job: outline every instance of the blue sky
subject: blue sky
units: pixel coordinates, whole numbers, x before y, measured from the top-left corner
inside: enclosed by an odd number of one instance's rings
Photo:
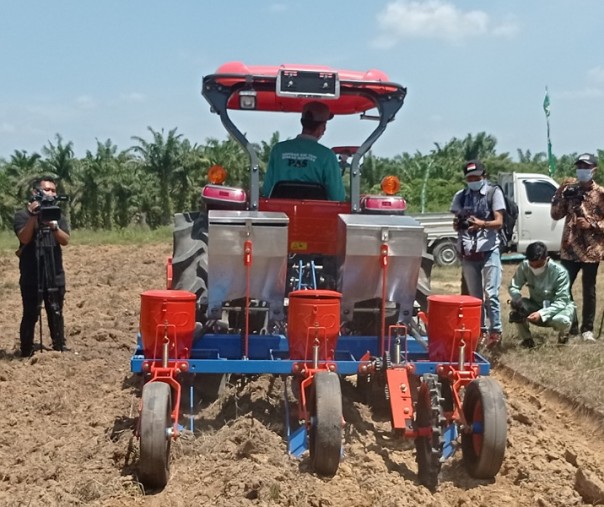
[[[132,136],[148,137],[147,126],[157,130],[174,128],[194,143],[204,143],[207,138],[225,139],[223,127],[200,94],[201,79],[225,62],[235,60],[258,65],[305,63],[357,70],[378,69],[408,88],[407,100],[395,121],[372,149],[375,155],[392,156],[405,152],[427,152],[453,138],[485,131],[498,139],[497,150],[516,156],[516,149],[546,151],[546,125],[542,106],[546,84],[551,95],[551,138],[555,155],[604,148],[604,44],[602,36],[603,0],[497,1],[427,0],[359,1],[348,0],[250,1],[64,0],[0,0],[0,157],[6,158],[16,150],[38,151],[58,133],[73,143],[78,157],[109,137],[121,150],[133,145]],[[267,120],[253,113],[241,113],[242,128],[252,141],[266,140],[278,129],[283,139],[299,132],[299,118],[278,113]],[[350,144],[357,127],[336,118],[331,122],[323,141],[327,145]]]

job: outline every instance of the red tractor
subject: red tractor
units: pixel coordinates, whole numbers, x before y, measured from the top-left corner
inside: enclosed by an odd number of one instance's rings
[[[283,374],[287,379],[284,399],[287,407],[287,387],[290,383],[299,405],[300,428],[288,430],[288,451],[299,457],[308,448],[313,470],[329,477],[337,472],[342,453],[343,417],[340,377],[355,376],[358,390],[368,400],[389,406],[393,430],[416,443],[419,482],[434,490],[442,461],[452,455],[459,443],[468,472],[476,478],[494,478],[503,462],[506,440],[506,403],[500,386],[488,376],[490,363],[476,351],[480,332],[481,301],[467,296],[429,296],[430,256],[426,255],[424,229],[416,220],[405,215],[405,200],[397,194],[401,186],[394,176],[383,178],[381,195],[361,195],[362,158],[390,124],[405,101],[406,89],[379,71],[357,72],[314,66],[254,67],[231,61],[203,79],[202,93],[229,133],[250,155],[249,189],[224,186],[226,171],[221,167],[211,167],[203,193],[203,211],[175,215],[174,252],[167,268],[168,289],[142,293],[140,343],[132,359],[132,371],[145,374],[138,431],[141,451],[139,478],[147,487],[163,487],[168,479],[170,441],[178,436],[182,375],[199,375],[209,390],[221,386],[228,375]],[[261,171],[257,152],[231,118],[232,110],[300,113],[308,101],[323,101],[335,115],[355,115],[375,121],[375,127],[360,145],[335,148],[347,173],[349,199],[345,202],[326,201],[320,185],[286,182],[269,196],[260,196]]]

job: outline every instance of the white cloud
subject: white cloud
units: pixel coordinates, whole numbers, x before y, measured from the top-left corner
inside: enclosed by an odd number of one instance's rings
[[[283,3],[274,3],[269,6],[269,11],[272,12],[283,12],[287,10],[287,5]]]
[[[123,102],[140,103],[145,102],[147,97],[144,94],[136,92],[131,92],[129,93],[124,93],[120,94],[120,100],[125,101]]]
[[[604,90],[600,88],[590,87],[586,87],[581,89],[576,90],[562,91],[555,94],[556,98],[571,100],[580,99],[586,99],[599,98],[604,97]]]
[[[441,0],[395,0],[387,5],[377,16],[379,34],[375,40],[374,45],[381,48],[393,47],[400,40],[406,38],[430,38],[458,42],[470,38],[488,35],[511,37],[518,31],[516,25],[510,21],[498,24],[494,24],[486,12],[479,10],[462,11],[452,4]]]
[[[504,22],[494,27],[492,31],[493,35],[498,37],[511,38],[515,36],[519,31],[518,25],[513,22]]]
[[[88,110],[90,109],[94,109],[98,106],[96,102],[91,96],[87,95],[80,95],[82,96],[77,97],[75,101],[76,105],[79,109],[84,109]]]
[[[589,70],[587,76],[590,82],[596,83],[599,84],[604,84],[604,67],[600,66],[598,66]]]
[[[4,122],[0,124],[0,133],[5,134],[10,134],[15,132],[16,130],[15,126],[12,124]]]

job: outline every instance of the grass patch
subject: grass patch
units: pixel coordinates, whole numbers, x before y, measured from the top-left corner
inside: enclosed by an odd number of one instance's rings
[[[0,255],[14,254],[18,247],[19,243],[17,238],[12,230],[0,230]]]
[[[71,244],[78,245],[94,245],[103,244],[126,245],[141,245],[157,243],[165,243],[172,242],[172,226],[165,226],[154,230],[137,227],[113,230],[101,230],[95,231],[87,229],[79,229],[72,231],[71,238]]]
[[[553,330],[531,326],[531,330],[538,347],[532,350],[520,348],[515,325],[508,323],[509,306],[507,302],[509,298],[507,287],[518,265],[518,263],[504,263],[500,296],[503,330],[504,347],[498,362],[519,373],[528,379],[564,396],[578,406],[586,406],[604,414],[604,391],[601,387],[604,383],[604,338],[599,339],[596,344],[587,344],[580,341],[571,342],[568,346],[557,346],[557,333]],[[461,271],[460,267],[439,268],[435,267],[432,272],[432,290],[434,294],[459,294]],[[594,336],[599,334],[604,304],[604,274],[599,274],[596,291],[599,297],[594,328]],[[580,316],[582,307],[582,282],[580,273],[574,284],[573,296]],[[525,286],[522,294],[529,295]]]
[[[172,243],[172,226],[165,226],[160,228],[152,230],[139,227],[111,230],[99,230],[95,231],[88,229],[77,229],[71,232],[71,245],[104,245],[108,244],[121,245],[141,245],[157,243]],[[13,231],[2,230],[0,233],[0,255],[10,254],[14,254],[18,246],[18,241]]]

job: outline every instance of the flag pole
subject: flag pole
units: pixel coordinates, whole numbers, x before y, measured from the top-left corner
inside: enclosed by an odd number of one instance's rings
[[[545,96],[543,104],[543,108],[545,113],[547,129],[547,141],[548,153],[549,175],[552,178],[556,170],[555,159],[552,153],[552,148],[550,136],[550,125],[549,121],[550,111],[550,103],[548,87],[546,85],[545,90]]]

